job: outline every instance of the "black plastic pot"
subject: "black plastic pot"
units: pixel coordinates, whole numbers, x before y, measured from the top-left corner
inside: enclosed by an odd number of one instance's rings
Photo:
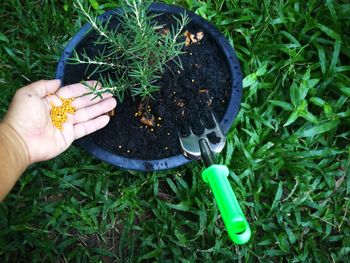
[[[227,133],[238,112],[242,94],[242,76],[239,63],[234,50],[225,37],[211,24],[199,16],[180,7],[164,4],[155,3],[151,5],[150,11],[161,13],[178,14],[186,12],[190,18],[191,22],[199,26],[216,41],[227,61],[232,80],[232,91],[228,106],[220,125],[225,134]],[[76,144],[97,158],[107,162],[118,167],[131,170],[148,171],[156,171],[170,169],[189,163],[192,160],[186,159],[183,155],[179,155],[167,158],[155,160],[146,160],[132,159],[110,153],[102,148],[94,142],[89,135],[75,142]],[[72,39],[67,45],[57,67],[56,78],[62,80],[66,73],[65,70],[68,58],[72,55],[72,52],[85,35],[91,28],[91,24],[86,24]],[[103,14],[98,18],[105,20],[112,15],[122,11],[119,9],[114,9]]]

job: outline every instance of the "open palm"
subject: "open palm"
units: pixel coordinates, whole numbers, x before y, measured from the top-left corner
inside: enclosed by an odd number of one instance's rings
[[[51,159],[64,151],[71,145],[74,140],[82,137],[106,126],[109,121],[109,116],[103,114],[113,109],[116,105],[116,101],[111,94],[105,94],[100,98],[93,99],[95,95],[86,95],[89,91],[87,87],[82,84],[74,84],[59,89],[60,84],[59,80],[41,81],[31,84],[17,91],[14,97],[4,121],[11,125],[25,141],[28,151],[30,163]],[[60,97],[65,98],[75,98],[71,105],[77,109],[74,115],[69,114],[68,121],[63,124],[63,130],[57,128],[53,125],[50,117],[51,103],[57,106],[61,105]],[[93,81],[89,85],[95,85]]]

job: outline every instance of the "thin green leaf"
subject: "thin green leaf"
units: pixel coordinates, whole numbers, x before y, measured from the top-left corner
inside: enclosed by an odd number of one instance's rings
[[[89,0],[89,1],[91,5],[95,10],[99,10],[100,7],[98,1],[96,0]]]
[[[326,26],[322,24],[318,23],[316,23],[316,26],[321,30],[327,35],[335,40],[336,40],[340,41],[341,39],[340,35],[333,30]]]
[[[316,135],[324,133],[331,130],[335,128],[339,125],[339,120],[332,120],[332,121],[319,125],[317,125],[312,128],[311,128],[299,133],[298,136],[299,137],[312,137]]]
[[[0,43],[1,41],[4,42],[9,43],[9,39],[2,33],[0,31]]]
[[[283,183],[281,182],[279,182],[278,186],[273,202],[271,206],[271,210],[275,209],[276,208],[278,204],[281,199],[283,191]]]
[[[246,88],[251,86],[255,83],[257,82],[257,77],[256,73],[251,73],[253,74],[250,74],[243,79],[243,88]]]

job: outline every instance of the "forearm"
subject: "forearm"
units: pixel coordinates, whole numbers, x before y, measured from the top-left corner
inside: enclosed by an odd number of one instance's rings
[[[21,175],[25,170],[29,164],[28,151],[25,143],[18,133],[9,125],[3,122],[0,125],[0,201],[3,200],[8,193],[13,187]]]

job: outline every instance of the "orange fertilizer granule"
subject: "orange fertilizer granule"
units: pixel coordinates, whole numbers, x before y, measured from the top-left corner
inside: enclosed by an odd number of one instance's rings
[[[74,114],[76,110],[77,109],[70,104],[74,101],[74,98],[65,99],[61,97],[60,98],[63,104],[60,106],[55,106],[52,102],[51,105],[52,107],[50,115],[54,126],[61,130],[63,129],[63,125],[68,119],[68,115],[66,114]]]

